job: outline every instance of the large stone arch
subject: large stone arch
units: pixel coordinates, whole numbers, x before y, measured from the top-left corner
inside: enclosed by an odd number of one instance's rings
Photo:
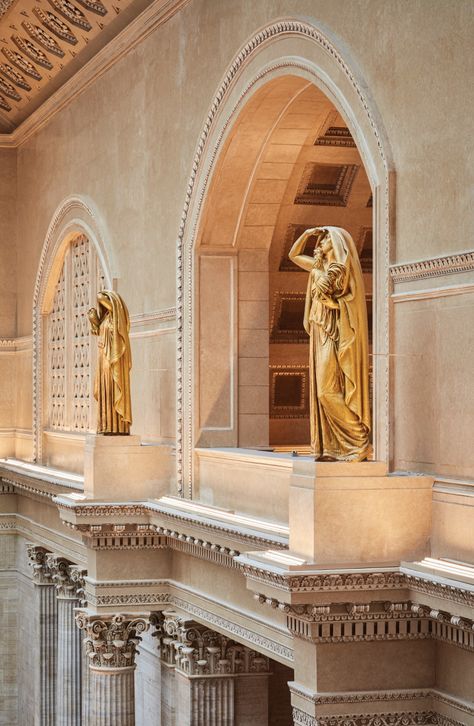
[[[95,250],[101,265],[107,285],[111,287],[114,279],[118,276],[113,252],[107,242],[108,237],[103,220],[91,201],[83,197],[72,195],[63,200],[58,206],[49,225],[42,248],[36,279],[33,299],[33,461],[42,461],[43,409],[43,318],[60,272],[65,253],[72,239],[80,234],[86,235]]]
[[[177,335],[177,478],[179,491],[183,496],[192,494],[192,461],[194,441],[193,400],[194,374],[196,361],[195,338],[195,286],[194,253],[199,228],[202,223],[205,199],[219,162],[219,156],[238,116],[244,107],[264,85],[276,78],[292,75],[313,83],[327,96],[344,116],[362,157],[373,190],[374,220],[374,237],[376,241],[374,353],[375,366],[374,373],[374,443],[377,460],[390,461],[389,424],[389,263],[392,244],[393,196],[392,191],[394,172],[389,144],[374,102],[358,69],[342,45],[307,20],[288,19],[276,22],[260,30],[244,46],[231,64],[211,105],[199,142],[187,190],[178,243]]]

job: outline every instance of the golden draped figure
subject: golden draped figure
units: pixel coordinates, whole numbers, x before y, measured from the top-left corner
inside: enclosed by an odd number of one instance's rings
[[[364,284],[358,254],[350,234],[342,228],[328,226],[308,229],[293,244],[289,256],[294,263],[310,273],[307,290],[304,317],[304,327],[310,338],[310,408],[311,446],[316,458],[330,460],[362,461],[368,456],[370,425],[368,344],[367,316]],[[317,238],[313,257],[303,254],[306,242],[312,235]]]
[[[98,336],[98,361],[95,382],[94,395],[98,403],[98,418],[97,433],[104,434],[129,435],[132,420],[130,386],[131,352],[129,336],[130,325],[128,309],[119,294],[113,291],[105,290],[97,294],[97,308],[91,308],[88,313],[92,333]]]

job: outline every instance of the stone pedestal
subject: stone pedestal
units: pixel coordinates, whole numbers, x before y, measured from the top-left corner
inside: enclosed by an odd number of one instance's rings
[[[423,557],[428,551],[431,517],[431,497],[432,479],[426,476],[388,475],[386,464],[379,462],[317,462],[305,460],[295,460],[291,479],[289,513],[290,537],[290,550],[317,564],[397,563],[404,559],[413,560]]]
[[[56,696],[56,664],[57,642],[57,609],[56,590],[52,579],[52,575],[46,561],[47,553],[44,548],[33,545],[28,545],[27,550],[33,572],[35,606],[34,610],[36,641],[33,651],[33,656],[35,719],[35,726],[55,726],[56,722],[55,700]]]
[[[86,438],[84,458],[84,491],[87,498],[111,501],[125,501],[160,497],[168,493],[171,473],[171,464],[170,447],[162,446],[141,445],[140,436],[114,436],[89,434]]]
[[[90,722],[95,726],[135,726],[135,701],[134,678],[136,647],[140,639],[140,633],[145,631],[148,626],[144,618],[134,618],[124,615],[97,616],[83,610],[76,615],[76,621],[79,628],[85,631],[86,635],[84,642],[90,669]]]

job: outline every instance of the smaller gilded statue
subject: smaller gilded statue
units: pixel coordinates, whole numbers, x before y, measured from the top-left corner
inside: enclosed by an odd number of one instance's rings
[[[370,448],[369,442],[370,424],[368,341],[367,315],[363,277],[356,247],[349,233],[341,228],[328,226],[308,229],[293,244],[289,256],[294,263],[309,272],[304,318],[304,327],[310,338],[309,372],[310,376],[310,416],[311,446],[316,459],[327,460],[361,461],[367,458]],[[303,253],[309,237],[317,237],[313,257]]]
[[[112,435],[129,435],[132,421],[130,387],[131,352],[129,335],[130,325],[129,315],[126,305],[118,293],[108,290],[103,290],[97,294],[97,308],[91,308],[88,313],[92,333],[98,336],[98,359],[94,391],[94,396],[98,404],[98,416],[97,433]]]

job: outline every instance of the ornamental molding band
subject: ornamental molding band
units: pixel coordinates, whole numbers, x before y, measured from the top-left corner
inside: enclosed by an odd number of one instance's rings
[[[83,611],[76,614],[76,622],[78,627],[85,632],[84,644],[86,656],[91,669],[135,668],[135,656],[137,652],[137,646],[141,639],[140,634],[148,630],[148,622],[143,618],[132,617],[125,614],[112,615],[108,618],[91,615]]]
[[[340,52],[326,35],[310,23],[295,19],[285,19],[264,27],[243,46],[230,66],[211,104],[197,147],[187,188],[177,241],[177,382],[176,435],[177,485],[180,496],[192,496],[193,438],[194,424],[193,419],[194,315],[193,270],[195,241],[210,178],[218,159],[226,135],[244,104],[256,86],[287,69],[311,78],[342,106],[347,106],[347,97],[353,96],[361,117],[359,135],[365,137],[364,149],[368,153],[369,145],[373,151],[371,160],[374,168],[378,168],[380,177],[375,197],[376,215],[380,221],[379,238],[378,273],[380,298],[377,302],[379,332],[374,344],[376,353],[375,394],[379,411],[376,439],[377,458],[383,460],[388,457],[389,447],[388,413],[389,409],[389,280],[388,275],[390,240],[390,177],[392,166],[387,138],[382,129],[379,114],[366,97],[364,79],[356,78]],[[295,39],[310,41],[313,53],[320,53],[322,66],[332,66],[325,71],[325,80],[319,75],[315,65],[303,58],[279,58],[262,69],[242,89],[235,103],[229,100],[244,71],[260,50],[277,44],[280,39]],[[332,73],[338,80],[329,87]],[[344,84],[347,95],[341,90]]]
[[[474,251],[467,251],[458,253],[411,262],[394,265],[390,266],[390,275],[394,283],[403,283],[454,274],[474,271]]]
[[[474,651],[474,620],[434,608],[427,605],[408,601],[397,602],[387,601],[375,601],[368,603],[331,603],[323,605],[291,605],[255,592],[254,599],[259,603],[286,612],[288,629],[295,637],[315,643],[330,643],[391,640],[433,639],[449,643],[465,650]]]
[[[369,714],[350,714],[313,717],[293,706],[293,716],[295,726],[427,726],[431,725],[442,726],[463,726],[461,723],[432,711],[424,711],[396,712]]]
[[[161,658],[166,664],[174,667],[189,678],[196,678],[251,674],[269,674],[270,670],[268,658],[249,648],[233,641],[227,637],[208,628],[192,620],[188,620],[171,611],[166,611],[161,614],[156,614],[151,620],[156,629],[152,636],[159,637]]]

